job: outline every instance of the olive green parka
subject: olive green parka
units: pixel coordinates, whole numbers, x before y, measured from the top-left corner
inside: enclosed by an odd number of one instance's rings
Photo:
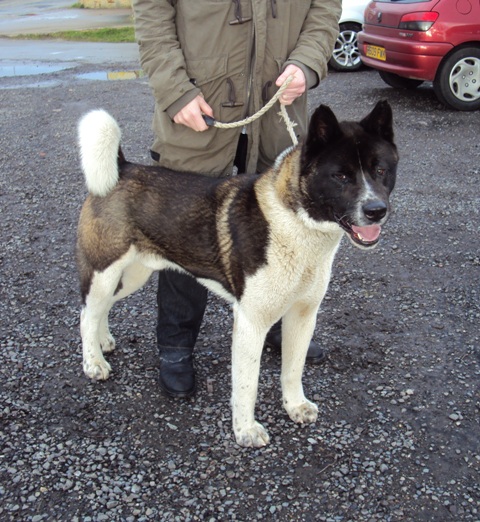
[[[314,87],[327,75],[327,66],[338,32],[338,24],[342,0],[133,0],[136,35],[139,46],[141,66],[148,76],[155,100],[153,127],[155,137],[152,149],[160,155],[159,164],[172,169],[218,175],[227,175],[231,172],[241,128],[227,130],[211,128],[203,132],[196,132],[185,126],[173,122],[172,118],[181,108],[201,93],[212,108],[215,119],[222,122],[238,121],[260,109],[276,93],[275,81],[288,64],[295,64],[305,72],[308,88]],[[279,153],[292,144],[284,123],[279,117],[277,104],[262,117],[247,127],[248,141],[247,172],[261,171],[270,166]],[[307,97],[305,93],[286,109],[297,125],[295,131],[299,137],[305,135],[307,123]]]

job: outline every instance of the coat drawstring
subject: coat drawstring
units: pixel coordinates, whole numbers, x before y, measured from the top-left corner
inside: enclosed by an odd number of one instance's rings
[[[242,24],[248,22],[252,20],[252,17],[247,17],[243,18],[242,15],[240,0],[231,0],[234,2],[235,6],[235,17],[236,19],[229,22],[230,25],[235,25]]]
[[[236,94],[234,84],[230,77],[226,79],[226,80],[228,88],[228,100],[229,101],[221,103],[222,107],[239,107],[244,105],[244,103],[242,102],[237,102],[236,99]]]
[[[275,0],[271,0],[271,6],[272,14],[273,18],[277,18],[277,1]]]

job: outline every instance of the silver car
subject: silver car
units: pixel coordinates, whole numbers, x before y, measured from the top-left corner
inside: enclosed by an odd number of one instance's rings
[[[364,18],[364,12],[369,0],[343,0],[342,5],[342,14],[339,23],[340,30],[329,64],[334,70],[341,71],[354,71],[359,69],[362,65],[357,42],[357,33],[361,31]]]

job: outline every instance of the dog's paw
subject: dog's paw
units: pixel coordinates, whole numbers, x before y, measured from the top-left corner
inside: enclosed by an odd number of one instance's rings
[[[268,444],[270,440],[269,436],[267,432],[263,426],[260,423],[256,422],[249,428],[235,429],[235,436],[237,444],[243,447],[251,447],[255,448],[262,447]]]
[[[108,332],[104,339],[100,342],[102,352],[105,353],[109,353],[113,351],[114,351],[116,343],[114,337]]]
[[[284,406],[289,416],[294,422],[302,424],[308,424],[316,422],[318,415],[318,407],[313,403],[305,399],[305,401],[298,405],[291,407]]]
[[[88,361],[84,360],[83,367],[84,372],[86,376],[95,381],[100,380],[108,380],[111,370],[111,366],[107,361],[98,359],[94,359]]]

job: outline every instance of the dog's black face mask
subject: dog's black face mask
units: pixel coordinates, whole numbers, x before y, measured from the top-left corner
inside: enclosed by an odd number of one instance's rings
[[[355,245],[365,248],[375,246],[378,241],[382,225],[388,217],[390,209],[389,196],[395,184],[398,155],[393,139],[392,112],[389,103],[381,100],[369,115],[359,122],[338,122],[332,111],[327,107],[321,106],[316,110],[311,119],[308,134],[302,149],[302,187],[303,205],[311,219],[317,222],[335,222],[344,230]]]

